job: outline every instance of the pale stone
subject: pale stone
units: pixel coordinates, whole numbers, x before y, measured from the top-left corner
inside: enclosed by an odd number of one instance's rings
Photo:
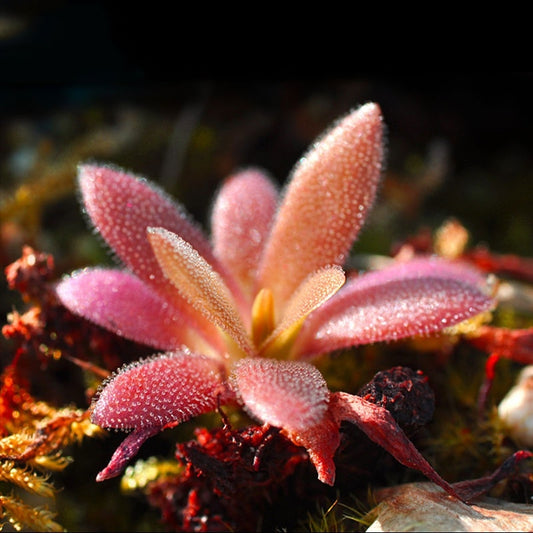
[[[516,385],[511,388],[498,407],[498,412],[499,416],[506,426],[510,435],[520,446],[533,447],[533,365],[528,365],[519,374]]]
[[[511,503],[493,498],[483,497],[475,499],[474,503],[468,505],[452,497],[432,483],[423,483],[409,484],[383,489],[375,493],[379,505],[369,513],[376,518],[367,531],[372,532],[399,531],[422,532],[450,532],[490,532],[533,531],[533,505]]]

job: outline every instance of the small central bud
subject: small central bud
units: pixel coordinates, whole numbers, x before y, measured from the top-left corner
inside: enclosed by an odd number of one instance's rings
[[[253,342],[256,347],[259,347],[268,336],[273,332],[275,325],[273,292],[269,289],[261,289],[255,298],[252,309],[252,336]]]

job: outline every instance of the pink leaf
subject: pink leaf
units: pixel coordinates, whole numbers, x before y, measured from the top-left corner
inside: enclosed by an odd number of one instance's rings
[[[230,378],[234,388],[250,415],[270,425],[297,432],[315,425],[322,419],[326,412],[329,398],[329,393],[326,382],[318,370],[310,364],[299,362],[294,362],[260,358],[246,358],[237,363]]]
[[[337,392],[331,394],[330,407],[330,412],[339,424],[344,420],[354,423],[372,440],[382,447],[392,455],[403,465],[420,471],[432,481],[441,487],[454,497],[459,497],[454,489],[443,479],[439,475],[420,453],[397,424],[391,414],[384,408],[369,402],[359,397],[342,392]]]
[[[389,265],[379,270],[368,272],[364,274],[364,279],[359,278],[360,287],[379,285],[388,281],[400,279],[432,277],[430,278],[445,278],[452,279],[481,287],[485,287],[487,283],[487,279],[486,275],[476,268],[471,265],[460,260],[450,260],[441,258],[437,256],[417,256],[409,260],[403,261],[394,261]]]
[[[310,315],[303,326],[298,339],[298,345],[294,347],[293,356],[310,356],[342,348],[380,341],[394,340],[410,336],[425,335],[437,332],[490,309],[494,302],[479,285],[473,283],[472,273],[458,269],[458,265],[435,263],[433,272],[429,270],[430,263],[417,261],[413,265],[401,264],[349,279],[341,290],[332,298]]]
[[[278,195],[277,189],[268,176],[256,169],[247,169],[232,176],[224,182],[214,204],[211,217],[212,237],[215,255],[222,261],[234,277],[239,281],[249,297],[252,298],[256,280],[258,265],[277,205]]]
[[[528,450],[519,450],[509,457],[494,471],[490,474],[481,478],[474,479],[457,482],[453,484],[453,488],[461,497],[465,501],[469,502],[477,498],[491,490],[496,484],[510,476],[517,468],[522,461],[533,458],[533,453]]]
[[[278,315],[291,294],[307,275],[320,268],[330,264],[342,265],[357,235],[374,200],[381,170],[382,156],[382,120],[379,107],[375,104],[367,104],[346,117],[316,143],[295,169],[287,190],[266,248],[260,272],[260,287],[272,289]]]
[[[295,444],[306,448],[318,474],[319,480],[332,485],[335,478],[334,454],[340,442],[339,427],[328,412],[329,392],[325,380],[316,368],[306,363],[268,359],[253,359],[247,358],[237,363],[230,378],[233,387],[249,414],[267,424],[281,428],[283,433]]]
[[[206,318],[231,336],[231,337],[246,354],[251,355],[255,352],[231,294],[220,275],[212,269],[209,263],[188,243],[176,235],[162,228],[148,228],[148,237],[161,268],[167,277],[189,303],[193,307],[203,314]]]
[[[168,424],[182,422],[196,415],[213,410],[216,406],[216,395],[222,390],[223,380],[220,363],[204,355],[182,350],[167,353],[126,365],[120,369],[103,383],[91,407],[91,421],[104,428],[112,428],[124,430],[154,428],[162,429]]]
[[[191,243],[214,268],[222,273],[223,269],[213,255],[209,242],[200,229],[192,221],[181,205],[175,202],[162,190],[152,183],[110,166],[80,165],[78,173],[78,181],[86,211],[95,227],[126,266],[148,284],[156,288],[163,297],[171,302],[175,307],[182,308],[184,304],[179,294],[162,274],[146,235],[147,228],[151,226],[165,228],[182,236],[187,242]],[[192,310],[197,315],[196,320],[201,323],[204,319],[201,315]],[[203,328],[208,328],[209,324],[204,324]]]
[[[149,438],[157,434],[159,430],[155,428],[142,428],[132,432],[126,437],[115,451],[107,466],[97,474],[96,481],[103,481],[115,477],[121,473],[127,465],[130,460],[135,456],[144,442]]]
[[[188,315],[173,307],[136,277],[124,271],[99,268],[93,268],[77,272],[63,279],[56,287],[56,293],[63,304],[71,311],[123,337],[163,350],[174,349],[184,344],[193,347],[198,336],[187,326],[191,320]]]
[[[269,354],[280,355],[284,349],[284,344],[292,342],[291,336],[297,334],[304,319],[315,309],[321,305],[335,294],[343,284],[345,280],[344,271],[337,265],[322,268],[308,276],[300,285],[288,301],[285,311],[280,321],[275,329],[265,341],[261,347],[261,355]]]
[[[195,416],[216,409],[218,395],[228,398],[220,364],[208,357],[183,350],[163,354],[127,365],[120,369],[103,383],[91,405],[91,421],[102,427],[133,431],[118,448],[107,467],[96,478],[100,481],[118,475],[146,439],[160,431]]]
[[[165,285],[163,277],[154,276],[160,269],[146,237],[146,229],[150,226],[160,226],[179,234],[196,248],[205,258],[211,259],[210,244],[201,231],[192,221],[182,206],[176,203],[163,191],[154,184],[113,167],[108,166],[80,165],[78,179],[85,208],[96,228],[122,261],[142,279],[153,285]]]
[[[342,268],[338,266],[330,266],[319,269],[308,276],[291,296],[286,307],[285,312],[278,326],[280,330],[288,328],[295,322],[306,316],[311,312],[333,296],[345,282],[345,277]]]
[[[300,431],[283,431],[293,443],[304,447],[307,451],[310,459],[317,471],[318,479],[322,482],[332,486],[335,480],[336,470],[334,460],[335,453],[340,443],[340,439],[339,424],[334,420],[329,411],[328,411],[322,419],[315,425]]]

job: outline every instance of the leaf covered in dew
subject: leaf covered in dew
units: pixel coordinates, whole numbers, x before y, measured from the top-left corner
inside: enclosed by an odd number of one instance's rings
[[[380,108],[375,104],[366,104],[343,118],[316,142],[295,168],[285,193],[269,239],[267,243],[259,274],[260,286],[273,289],[277,310],[282,309],[292,293],[309,274],[325,266],[333,264],[342,265],[358,233],[375,198],[381,172],[383,152],[383,126]]]
[[[254,351],[237,307],[230,291],[220,276],[193,247],[179,236],[161,228],[149,228],[148,237],[158,261],[164,273],[188,302],[208,319],[231,336],[244,352],[251,355]]]
[[[238,281],[250,299],[256,287],[257,272],[264,247],[276,212],[278,200],[278,191],[272,180],[261,170],[249,168],[230,176],[223,184],[216,198],[211,215],[211,222],[213,249],[216,256],[228,269]]]
[[[191,339],[188,328],[184,327],[191,319],[166,301],[137,277],[126,271],[98,268],[92,268],[77,272],[63,279],[56,287],[56,293],[63,304],[73,312],[123,337],[160,349],[171,349],[182,344],[188,344]]]
[[[331,406],[330,411],[335,420],[340,424],[344,420],[354,423],[373,441],[389,452],[399,462],[405,466],[415,469],[421,472],[432,481],[456,498],[461,498],[453,487],[441,477],[420,453],[396,422],[390,413],[385,408],[369,402],[357,396],[342,392],[337,392],[331,394]]]
[[[282,352],[284,342],[290,342],[299,329],[304,320],[311,312],[333,296],[343,284],[345,280],[344,272],[341,267],[335,265],[322,268],[307,277],[293,294],[288,302],[282,317],[274,330],[261,347],[262,353],[272,354],[275,356],[278,348]]]
[[[78,168],[78,183],[85,209],[92,223],[115,253],[136,275],[153,285],[165,289],[164,279],[153,275],[159,268],[146,237],[146,228],[151,227],[164,227],[170,231],[178,233],[208,259],[212,257],[211,247],[207,238],[186,212],[184,208],[154,184],[146,180],[109,165],[98,165],[84,164]]]
[[[122,263],[132,272],[178,309],[183,310],[186,304],[170,282],[161,274],[159,265],[146,236],[147,227],[162,227],[179,234],[190,243],[213,265],[222,270],[211,249],[209,241],[200,228],[191,218],[182,205],[176,202],[154,183],[110,165],[83,164],[78,167],[78,184],[84,209],[91,223]],[[206,331],[210,326],[195,309],[189,309],[188,313],[195,316],[195,320],[201,324]]]
[[[184,421],[196,415],[214,409],[216,405],[216,393],[223,381],[220,364],[209,357],[182,350],[163,354],[129,364],[120,369],[102,385],[91,407],[91,420],[103,428],[127,429],[156,428],[161,429],[167,424]]]
[[[302,329],[295,352],[301,356],[310,356],[356,345],[384,341],[395,340],[411,336],[421,336],[438,332],[492,308],[494,301],[479,284],[481,277],[469,269],[430,260],[415,260],[412,265],[408,263],[395,265],[349,279],[335,297],[326,302],[309,317]]]
[[[249,414],[265,423],[278,427],[296,431],[306,429],[320,421],[326,412],[329,398],[329,392],[325,381],[321,374],[315,367],[303,362],[283,361],[261,358],[245,358],[237,363],[232,373],[231,380],[233,387],[240,398]]]

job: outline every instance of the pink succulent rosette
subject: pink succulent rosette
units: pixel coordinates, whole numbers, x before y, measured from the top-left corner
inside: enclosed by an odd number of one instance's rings
[[[379,106],[371,102],[348,114],[319,139],[297,165],[282,195],[264,172],[249,168],[226,179],[219,192],[211,213],[211,242],[180,206],[155,185],[110,166],[82,165],[79,169],[79,186],[87,215],[123,265],[123,269],[88,268],[68,276],[57,285],[57,295],[68,309],[126,338],[155,347],[159,354],[119,369],[101,387],[91,407],[93,422],[103,427],[131,431],[97,479],[102,480],[118,475],[149,436],[221,405],[238,402],[255,420],[278,428],[294,443],[305,447],[321,481],[333,485],[335,477],[334,455],[340,440],[339,427],[344,419],[356,424],[404,465],[418,469],[453,495],[454,491],[428,464],[385,409],[346,392],[331,393],[324,378],[312,364],[313,358],[330,351],[368,343],[434,333],[491,309],[494,304],[482,275],[468,266],[431,257],[420,257],[379,270],[346,278],[342,267],[373,203],[381,175],[383,154],[383,122]]]

